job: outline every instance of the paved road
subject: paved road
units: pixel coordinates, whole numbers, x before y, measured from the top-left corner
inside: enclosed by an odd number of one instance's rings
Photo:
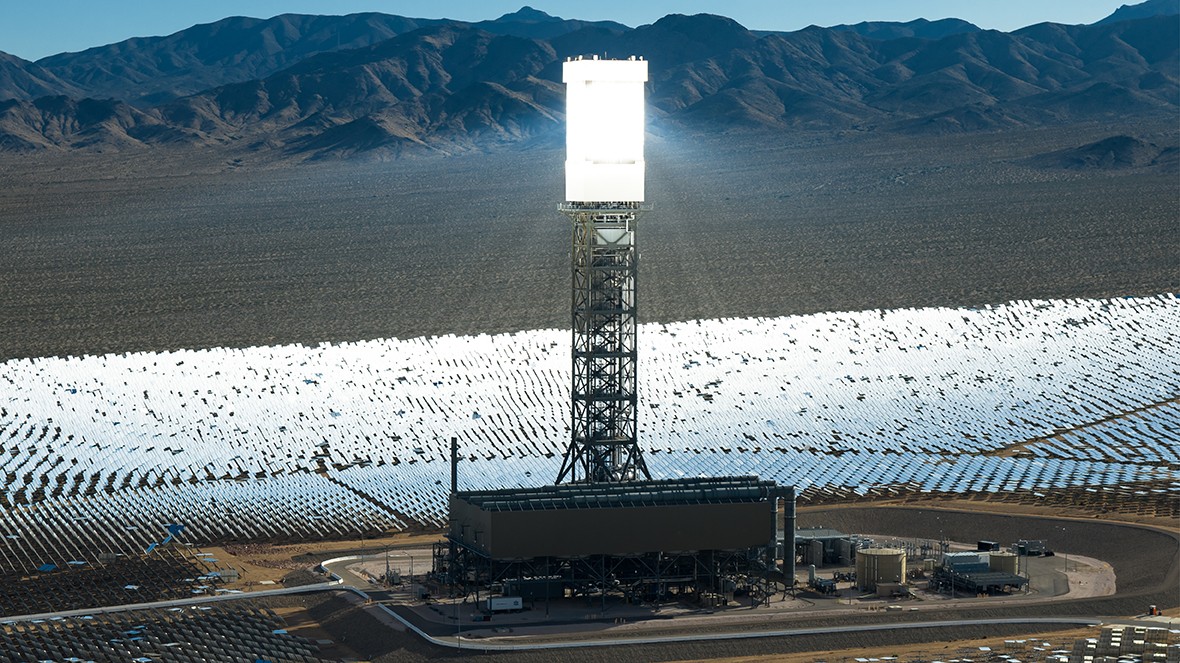
[[[459,637],[462,631],[487,630],[488,624],[465,625],[435,622],[425,619],[405,605],[387,605],[383,603],[379,607],[426,640],[438,646],[489,651],[517,651],[691,642],[883,631],[899,629],[927,629],[1009,624],[1051,624],[1083,626],[1097,626],[1104,623],[1101,617],[1075,617],[1069,618],[1039,617],[946,620],[925,622],[813,627],[743,632],[698,633],[651,637],[607,638],[539,643],[491,643],[484,640],[474,641]],[[237,594],[128,605],[10,617],[0,620],[0,624],[16,622],[147,609],[157,609],[330,589],[343,589],[380,602],[404,599],[404,591],[382,589],[348,570],[347,566],[358,561],[355,556],[325,563],[324,568],[341,579],[332,583]],[[1129,619],[1115,619],[1116,623],[1140,626],[1160,626],[1160,622]],[[586,624],[588,620],[580,619],[531,624],[551,626]],[[665,616],[655,616],[650,619],[670,619]],[[614,620],[597,620],[608,623]]]
[[[119,605],[62,611],[24,615],[8,616],[0,618],[0,624],[45,620],[57,617],[71,617],[114,613],[138,610],[172,608],[211,603],[249,599],[308,592],[314,592],[340,588],[340,581],[330,581],[312,585],[246,592],[238,594],[223,594],[215,596],[204,596],[155,602]]]
[[[539,643],[490,643],[483,639],[475,641],[459,637],[463,632],[488,630],[490,624],[441,623],[426,619],[407,606],[382,604],[381,607],[413,631],[430,642],[440,646],[491,651],[519,651],[630,645],[645,645],[675,642],[706,641],[881,631],[901,629],[943,628],[1000,624],[1054,624],[1084,626],[1097,626],[1104,622],[1098,617],[982,619],[945,620],[925,622],[813,627],[742,632],[727,632],[684,634],[650,637],[606,638]],[[377,588],[366,580],[348,571],[347,566],[356,562],[356,558],[323,564],[329,572],[341,577],[350,588],[376,601],[394,600],[396,593]],[[613,623],[613,618],[600,620],[560,620],[529,624],[529,626],[548,626],[579,625],[596,622]],[[650,619],[672,619],[666,616],[654,616]]]
[[[732,633],[721,632],[715,633],[682,634],[648,637],[618,638],[607,637],[593,640],[574,640],[540,643],[490,643],[485,640],[474,641],[458,637],[453,628],[443,638],[436,628],[432,634],[419,627],[421,620],[404,606],[386,606],[382,606],[411,629],[433,644],[446,647],[490,651],[522,651],[636,645],[643,645],[813,635],[883,631],[902,629],[948,628],[1008,624],[1032,625],[1039,624],[1053,624],[1079,626],[1099,626],[1104,622],[1097,618],[1029,618],[952,620],[895,624],[883,624],[815,627]],[[446,626],[427,622],[431,626]]]

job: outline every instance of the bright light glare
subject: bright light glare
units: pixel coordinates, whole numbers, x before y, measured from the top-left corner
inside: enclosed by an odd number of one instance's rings
[[[566,200],[583,202],[642,201],[644,197],[644,84],[647,79],[647,62],[642,60],[577,60],[564,63],[563,75],[567,92],[567,133]]]

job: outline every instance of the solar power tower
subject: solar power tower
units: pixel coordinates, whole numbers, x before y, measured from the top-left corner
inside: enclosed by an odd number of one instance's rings
[[[648,63],[643,59],[607,60],[592,56],[567,60],[562,66],[567,95],[567,147],[565,201],[558,208],[572,220],[572,357],[571,440],[555,483],[613,483],[651,478],[637,442],[637,356],[636,279],[637,273],[636,220],[644,207],[644,85],[648,77]]]

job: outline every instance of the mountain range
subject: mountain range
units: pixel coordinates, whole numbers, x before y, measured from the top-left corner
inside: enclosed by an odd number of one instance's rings
[[[650,61],[652,130],[664,125],[696,130],[870,129],[909,132],[984,131],[1049,123],[1175,115],[1180,107],[1180,0],[1152,0],[1120,10],[1092,26],[1043,23],[1009,33],[986,30],[959,20],[868,23],[784,32],[752,31],[723,16],[674,14],[642,27],[561,19],[527,7],[494,20],[472,23],[372,14],[337,16],[282,15],[270,19],[230,18],[163,37],[141,38],[31,62],[0,53],[0,150],[136,149],[148,145],[235,145],[310,158],[371,154],[384,156],[423,151],[458,151],[557,138],[563,113],[561,61],[579,54],[642,55]]]

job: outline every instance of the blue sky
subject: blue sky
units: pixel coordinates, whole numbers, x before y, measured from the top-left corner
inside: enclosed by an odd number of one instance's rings
[[[76,51],[139,36],[166,35],[199,23],[208,23],[228,16],[243,15],[265,18],[284,13],[341,14],[370,11],[429,18],[442,17],[473,21],[496,17],[527,4],[557,16],[595,20],[610,19],[634,26],[650,23],[669,13],[711,13],[729,16],[751,29],[796,30],[811,24],[824,26],[870,20],[910,20],[916,18],[961,18],[986,28],[1008,31],[1045,21],[1074,24],[1096,22],[1129,0],[648,0],[597,0],[591,3],[562,0],[267,0],[4,0],[0,29],[0,50],[30,60],[65,51]]]

